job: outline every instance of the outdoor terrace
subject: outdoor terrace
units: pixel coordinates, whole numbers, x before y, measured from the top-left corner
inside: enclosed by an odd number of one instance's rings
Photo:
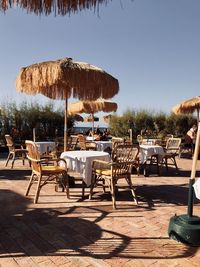
[[[0,266],[49,266],[75,266],[79,267],[106,266],[121,266],[126,267],[139,266],[185,266],[200,266],[200,251],[198,247],[185,245],[169,239],[167,231],[170,217],[186,213],[187,209],[187,194],[188,180],[193,160],[184,158],[176,159],[181,172],[177,175],[172,167],[167,174],[164,168],[162,172],[162,176],[152,175],[148,177],[133,175],[133,181],[137,188],[137,193],[139,200],[138,207],[134,204],[128,191],[120,191],[117,196],[117,209],[113,210],[110,196],[103,194],[101,188],[97,188],[98,192],[91,201],[87,199],[81,201],[81,188],[80,184],[70,190],[71,199],[67,200],[64,192],[55,192],[54,187],[47,185],[42,189],[38,204],[33,204],[33,193],[28,197],[23,197],[31,171],[27,162],[25,167],[21,166],[21,161],[16,161],[14,169],[5,168],[5,158],[0,158],[0,207],[1,211],[0,222],[1,231],[0,235]],[[200,216],[200,203],[195,199],[194,214]],[[198,161],[198,170],[200,165]]]

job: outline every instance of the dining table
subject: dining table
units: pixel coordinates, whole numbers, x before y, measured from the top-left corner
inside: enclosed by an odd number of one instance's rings
[[[106,151],[107,150],[112,151],[112,141],[93,141],[95,142],[97,146],[97,150],[100,151]]]
[[[87,187],[91,185],[92,173],[92,166],[93,160],[97,160],[95,159],[102,160],[108,162],[110,161],[110,157],[109,153],[101,151],[83,150],[77,150],[75,151],[66,151],[61,153],[60,158],[65,160],[67,164],[67,168],[70,170],[80,173],[84,183],[85,183]],[[61,165],[63,164],[61,161]]]
[[[100,141],[102,140],[93,140],[95,139],[91,136],[87,136],[86,139],[87,141],[91,141],[95,143],[97,147],[97,151],[112,151],[112,141],[110,140]]]
[[[149,159],[151,164],[153,158],[154,160],[155,158],[158,170],[159,173],[159,168],[158,166],[160,162],[161,164],[164,155],[165,153],[163,147],[159,145],[145,144],[141,144],[140,147],[140,161],[143,167],[144,175],[147,176],[148,176],[147,171],[147,162]]]
[[[40,154],[41,155],[48,154],[50,152],[55,150],[56,146],[56,142],[50,141],[37,141],[39,142],[35,142],[38,148],[38,150]]]

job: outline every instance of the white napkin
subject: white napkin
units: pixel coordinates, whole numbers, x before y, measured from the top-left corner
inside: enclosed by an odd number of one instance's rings
[[[200,177],[198,180],[197,179],[193,185],[196,197],[196,198],[200,199]]]

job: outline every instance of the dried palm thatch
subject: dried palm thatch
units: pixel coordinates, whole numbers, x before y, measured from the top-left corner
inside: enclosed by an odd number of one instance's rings
[[[93,65],[83,62],[78,62],[74,61],[70,58],[66,58],[54,61],[49,61],[31,65],[27,67],[22,68],[16,80],[16,85],[17,91],[26,93],[31,95],[42,94],[53,99],[66,99],[64,134],[64,150],[67,146],[67,99],[72,96],[79,99],[88,100],[95,100],[100,97],[107,99],[112,97],[119,92],[119,85],[118,80],[103,70]]]
[[[89,113],[91,114],[91,118],[94,118],[94,113],[102,111],[105,112],[109,112],[116,111],[118,106],[117,107],[117,103],[113,102],[106,101],[102,99],[95,101],[81,101],[73,103],[70,103],[69,106],[68,110],[69,114],[82,113]],[[91,122],[93,123],[92,126],[92,133],[94,133],[94,119],[92,119]]]
[[[173,107],[172,111],[176,114],[183,113],[192,113],[199,109],[200,107],[200,96],[197,96],[188,100],[186,100],[177,105]]]
[[[85,9],[94,9],[94,11],[98,10],[100,4],[106,4],[110,1],[113,1],[111,0],[58,0],[60,1],[54,0],[50,0],[52,1],[46,0],[0,0],[0,9],[4,12],[11,7],[19,6],[20,8],[25,9],[26,9],[28,13],[34,13],[37,15],[42,15],[40,14],[48,15],[52,13],[54,13],[54,15],[64,15],[78,12]]]
[[[113,115],[111,114],[103,116],[103,120],[105,123],[109,123]]]
[[[76,98],[94,100],[100,97],[107,99],[112,97],[118,93],[119,87],[118,80],[113,77],[107,73],[103,70],[93,65],[83,62],[76,62],[69,58],[64,58],[64,59],[53,61],[49,61],[31,65],[27,67],[22,68],[16,80],[16,86],[18,91],[33,95],[39,93],[53,99],[66,99],[72,96]]]
[[[96,101],[81,101],[69,104],[68,112],[71,114],[80,113],[89,113],[93,114],[100,111],[107,112],[117,111],[117,103],[113,102],[106,101],[102,100],[98,100]]]

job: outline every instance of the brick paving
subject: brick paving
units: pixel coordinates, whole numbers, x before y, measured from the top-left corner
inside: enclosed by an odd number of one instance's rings
[[[120,190],[117,195],[117,210],[112,210],[112,203],[109,194],[103,194],[101,188],[97,188],[93,200],[81,200],[81,186],[77,183],[76,187],[70,189],[71,199],[67,200],[64,192],[55,192],[54,187],[50,185],[45,186],[41,191],[41,195],[39,199],[39,204],[33,204],[33,189],[29,197],[23,197],[31,172],[29,166],[22,166],[21,162],[17,162],[13,169],[5,168],[5,159],[0,158],[0,207],[1,211],[0,222],[0,266],[4,267],[26,266],[37,266],[88,267],[97,266],[102,267],[119,266],[128,267],[157,266],[161,267],[176,266],[200,266],[200,251],[198,247],[185,245],[169,238],[167,232],[170,217],[186,213],[187,209],[187,187],[192,163],[191,159],[182,158],[177,160],[180,171],[177,175],[172,167],[167,174],[163,168],[161,177],[153,174],[148,177],[132,175],[139,201],[139,206],[135,205],[128,190]],[[194,214],[200,216],[200,203],[195,198]],[[86,188],[86,197],[88,192]]]

